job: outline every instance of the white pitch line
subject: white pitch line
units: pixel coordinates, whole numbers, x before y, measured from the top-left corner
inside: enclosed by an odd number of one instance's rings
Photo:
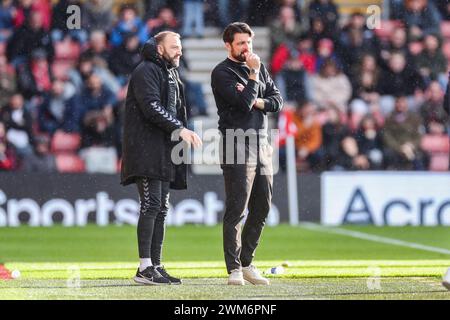
[[[340,228],[336,227],[326,227],[313,223],[304,222],[300,224],[300,226],[307,229],[326,233],[337,234],[370,241],[382,243],[399,246],[411,248],[425,251],[438,253],[448,255],[450,255],[450,250],[442,248],[424,245],[417,243],[411,242],[390,238],[369,234],[357,231],[353,231]]]

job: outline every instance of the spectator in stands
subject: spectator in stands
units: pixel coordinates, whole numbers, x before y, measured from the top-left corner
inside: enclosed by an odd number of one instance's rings
[[[309,38],[311,38],[313,42],[314,48],[318,49],[318,44],[320,40],[325,38],[330,39],[335,43],[336,43],[336,35],[334,31],[330,31],[325,28],[325,22],[323,18],[319,17],[315,17],[311,22],[311,25],[307,34]]]
[[[84,1],[82,8],[82,27],[90,33],[94,30],[103,30],[104,32],[109,34],[112,28],[114,21],[114,16],[112,12],[113,0],[92,0],[88,1]]]
[[[15,2],[15,9],[16,13],[14,15],[13,22],[16,29],[23,25],[29,18],[30,20],[30,14],[32,11],[32,5],[34,0],[20,0]]]
[[[370,114],[368,114],[363,117],[361,121],[358,129],[354,136],[356,141],[360,157],[364,157],[366,159],[360,159],[361,163],[366,163],[366,160],[369,164],[369,167],[366,169],[377,170],[381,170],[383,167],[383,142],[381,133],[377,126],[376,119]]]
[[[52,21],[52,39],[54,42],[61,41],[67,36],[69,36],[73,39],[83,44],[87,41],[88,37],[88,33],[86,29],[83,28],[79,29],[68,29],[67,25],[68,19],[68,7],[73,5],[78,6],[80,9],[83,3],[79,0],[59,0],[59,2],[55,4],[53,8]],[[80,16],[83,17],[83,15]]]
[[[364,115],[369,114],[375,117],[377,124],[379,125],[383,123],[383,117],[380,108],[380,94],[378,93],[380,72],[375,56],[366,53],[361,59],[359,63],[353,66],[352,74],[351,78],[352,82],[353,93],[352,102],[350,103],[351,117],[350,127],[354,128],[358,127],[359,122]]]
[[[343,69],[346,74],[349,74],[355,61],[359,61],[364,54],[369,52],[377,56],[379,53],[379,43],[373,31],[366,27],[366,20],[364,15],[358,12],[351,14],[349,23],[345,26],[340,34],[339,40],[338,51],[343,64]]]
[[[304,63],[309,64],[310,72],[314,71],[315,56],[311,53],[305,52],[300,52],[298,48],[292,43],[284,43],[286,44],[281,44],[274,54],[272,61],[272,69],[276,84],[280,91],[282,96],[289,101],[296,101],[305,100],[307,97],[307,92],[306,88],[307,84],[307,71]]]
[[[117,170],[117,152],[114,146],[116,142],[116,135],[114,113],[113,108],[116,102],[113,94],[103,85],[99,76],[92,74],[88,79],[86,88],[81,96],[81,101],[85,110],[82,122],[82,129],[81,133],[82,141],[80,156],[85,162],[87,172],[92,172],[115,173]]]
[[[416,59],[423,50],[423,37],[411,37],[407,43],[408,51],[406,54],[407,58],[407,65],[415,68],[417,67],[414,64],[414,63]]]
[[[320,153],[318,152],[322,142],[322,136],[321,125],[316,119],[316,106],[310,102],[305,100],[299,103],[293,118],[293,121],[297,128],[295,139],[297,159],[299,163],[306,163],[308,169],[313,170],[320,169],[319,166],[322,159]]]
[[[380,93],[382,96],[380,100],[380,104],[383,115],[388,115],[394,108],[394,96],[401,94],[408,96],[408,102],[413,110],[416,110],[417,106],[417,102],[414,96],[420,94],[424,88],[424,84],[422,78],[418,72],[411,67],[407,66],[405,56],[399,52],[395,52],[391,54],[388,65],[388,69],[382,72],[380,80]]]
[[[106,65],[110,58],[111,51],[108,46],[106,33],[102,30],[93,30],[90,34],[89,46],[85,53],[87,56],[91,56],[95,60],[103,60]]]
[[[318,71],[320,70],[324,62],[329,59],[333,60],[338,68],[342,70],[342,65],[341,61],[336,53],[334,47],[335,49],[334,44],[332,40],[328,38],[323,38],[318,41],[317,46],[316,53],[317,51],[315,70]]]
[[[183,3],[184,7],[183,12],[183,29],[182,33],[184,37],[190,37],[194,36],[200,38],[204,36],[204,15],[203,0],[184,0]]]
[[[408,62],[410,59],[410,54],[408,46],[408,42],[406,29],[402,27],[396,27],[392,32],[389,37],[388,42],[381,45],[380,56],[381,60],[380,62],[382,67],[386,67],[388,64],[390,59],[393,52],[400,52],[406,57]],[[413,39],[422,39],[419,37],[413,37]],[[412,64],[412,58],[411,61]]]
[[[14,148],[20,158],[30,155],[33,152],[34,138],[32,131],[32,117],[29,111],[25,107],[25,102],[23,97],[21,94],[17,93],[11,97],[9,104],[0,111],[0,120],[5,124],[7,132],[7,140]]]
[[[46,136],[39,136],[35,138],[35,145],[34,152],[25,158],[23,162],[22,169],[26,172],[55,173],[57,172],[56,159],[54,155],[50,153],[50,139]]]
[[[20,27],[30,20],[33,13],[37,12],[41,15],[43,29],[47,32],[50,30],[51,24],[51,5],[50,1],[46,0],[19,0],[16,8],[16,12],[14,16],[14,25],[16,29]]]
[[[290,42],[282,43],[275,51],[272,57],[271,66],[272,75],[284,97],[289,96],[288,100],[297,101],[307,99],[308,90],[306,88],[308,84],[308,75],[313,75],[316,71],[317,57],[313,47],[312,40],[304,32],[296,43]]]
[[[275,49],[279,47],[281,44],[285,44],[289,46],[292,46],[296,44],[300,38],[302,34],[302,27],[300,23],[296,19],[294,10],[290,7],[284,6],[279,9],[278,19],[274,20],[270,26],[271,42],[271,52],[273,53]]]
[[[14,150],[10,145],[7,140],[6,133],[6,128],[4,123],[0,121],[0,172],[3,171],[11,171],[16,169],[16,159],[15,155]]]
[[[77,68],[71,69],[69,72],[69,79],[74,85],[78,94],[82,91],[85,82],[89,76],[93,73],[95,73],[100,76],[103,84],[112,92],[116,93],[120,91],[120,84],[114,76],[107,67],[106,61],[104,65],[102,59],[95,60],[93,56],[89,53],[85,53],[80,56]]]
[[[369,165],[367,158],[360,156],[357,143],[351,134],[350,130],[343,120],[346,116],[337,107],[330,107],[327,111],[327,121],[322,127],[323,142],[321,151],[324,155],[323,165],[328,170],[340,171],[344,170],[367,169]]]
[[[425,99],[424,103],[420,106],[420,113],[426,128],[429,128],[430,123],[433,122],[440,123],[445,128],[449,122],[449,116],[442,107],[444,103],[444,92],[440,84],[436,81],[432,81],[425,92]]]
[[[334,170],[368,170],[370,167],[370,163],[368,159],[365,155],[360,153],[357,142],[356,142],[355,138],[351,136],[346,136],[341,142],[340,147],[340,151],[337,164],[334,168]]]
[[[283,69],[284,65],[287,61],[293,57],[297,57],[301,62],[308,74],[313,74],[316,70],[316,57],[311,39],[304,33],[300,38],[296,45],[291,45],[288,43],[283,43],[277,48],[272,56],[271,63],[271,70],[273,77],[276,77],[279,72]]]
[[[120,46],[113,49],[110,56],[109,65],[110,70],[115,74],[119,82],[122,86],[128,81],[128,77],[137,65],[141,60],[139,40],[138,35],[135,33],[124,34],[124,43]]]
[[[82,120],[82,147],[89,147],[94,145],[109,146],[114,145],[114,120],[113,107],[116,102],[115,95],[104,86],[101,79],[97,74],[93,73],[87,79],[86,85],[81,95],[80,100],[84,110]]]
[[[398,10],[393,11],[393,18],[400,20],[404,23],[410,36],[420,36],[432,33],[435,34],[440,34],[440,26],[441,18],[437,9],[432,1],[424,0],[405,0]]]
[[[145,25],[141,29],[139,33],[139,37],[141,44],[146,42],[151,35],[154,35],[162,31],[167,30],[177,32],[179,27],[178,22],[173,11],[170,7],[163,7],[159,9],[157,17],[148,19]]]
[[[277,6],[281,7],[286,6],[290,7],[294,10],[295,14],[296,20],[302,24],[303,20],[308,24],[310,22],[303,18],[302,13],[303,9],[302,8],[304,4],[304,1],[290,0],[278,0],[277,2],[276,0]]]
[[[80,108],[74,105],[75,101],[73,99],[75,90],[70,83],[65,83],[60,80],[55,80],[52,85],[52,89],[50,93],[45,94],[42,101],[38,106],[38,122],[39,130],[49,134],[52,136],[57,130],[62,129],[65,131],[79,131],[76,126],[74,128],[72,122],[79,121],[80,115],[76,115],[76,108]]]
[[[249,25],[258,26],[266,26],[269,22],[269,20],[272,20],[273,14],[273,9],[275,6],[275,0],[266,0],[264,1],[248,1],[248,10],[247,8],[248,23]]]
[[[339,15],[337,6],[335,5],[333,0],[312,0],[309,6],[309,17],[311,24],[314,19],[319,17],[323,19],[325,29],[331,31],[336,31],[338,28]]]
[[[39,96],[48,92],[51,90],[52,82],[52,77],[46,53],[43,49],[37,49],[32,52],[30,62],[26,64],[19,65],[17,69],[18,90],[23,94],[26,99],[30,99],[34,96]]]
[[[174,9],[168,6],[171,1],[163,0],[144,0],[145,2],[145,17],[146,19],[150,19],[156,17],[160,11],[160,9],[164,7],[168,7],[172,9],[172,10]]]
[[[342,29],[339,36],[339,40],[341,45],[347,46],[351,44],[351,39],[350,32],[357,30],[363,33],[363,40],[377,48],[378,40],[375,34],[372,30],[367,27],[366,18],[364,14],[358,11],[351,14],[348,22]]]
[[[246,15],[248,2],[244,0],[217,0],[217,11],[219,18],[220,27],[224,28],[230,23],[234,21],[240,21],[244,19]]]
[[[310,95],[315,104],[321,109],[327,109],[331,107],[337,107],[343,114],[347,114],[348,102],[352,94],[352,90],[350,82],[346,75],[341,72],[336,65],[336,63],[331,59],[324,60],[324,62],[318,74],[311,77],[311,91]]]
[[[383,132],[383,140],[385,147],[384,151],[387,169],[392,170],[424,170],[423,154],[420,148],[421,135],[420,130],[422,123],[421,119],[416,113],[409,111],[407,97],[404,95],[398,95],[395,100],[395,108],[386,120]]]
[[[16,12],[16,10],[13,4],[13,0],[2,0],[0,4],[0,42],[4,42],[8,40],[12,33],[14,27],[13,23],[13,19]]]
[[[141,18],[137,14],[137,10],[135,6],[126,4],[123,4],[120,9],[120,20],[116,24],[111,33],[110,41],[112,46],[116,47],[120,46],[123,42],[123,38],[124,34],[131,32],[137,33],[143,26]]]
[[[0,109],[8,103],[10,98],[16,91],[17,86],[15,73],[14,68],[8,65],[6,56],[0,54]]]
[[[447,0],[434,0],[439,11],[442,19],[445,20],[450,20],[450,2]]]
[[[36,49],[43,49],[46,53],[49,61],[53,61],[54,52],[53,45],[50,37],[43,27],[42,17],[40,13],[36,11],[37,12],[31,12],[30,17],[23,26],[15,30],[8,42],[6,52],[9,61],[15,65],[23,63],[30,57],[32,52]]]
[[[425,85],[429,84],[433,80],[438,80],[442,85],[446,84],[447,80],[447,59],[444,55],[441,50],[441,46],[439,38],[435,35],[429,34],[425,36],[423,41],[424,47],[423,51],[415,58],[416,67],[419,72],[424,80]]]

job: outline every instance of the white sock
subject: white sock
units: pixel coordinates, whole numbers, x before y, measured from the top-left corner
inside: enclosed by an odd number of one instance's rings
[[[141,260],[140,258],[140,262],[139,271],[141,272],[147,268],[147,267],[152,266],[151,258],[142,258]]]
[[[444,276],[444,281],[448,283],[450,283],[450,268],[448,268],[446,274]]]

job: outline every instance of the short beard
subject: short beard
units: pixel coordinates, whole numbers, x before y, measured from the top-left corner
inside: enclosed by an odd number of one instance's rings
[[[238,55],[236,55],[232,53],[232,57],[238,61],[243,62],[247,61],[246,60],[246,58],[244,54],[245,53],[241,53]]]
[[[166,55],[163,55],[163,58],[169,66],[173,68],[177,68],[179,65],[179,58],[178,61],[175,61],[175,57],[173,58],[170,57]]]

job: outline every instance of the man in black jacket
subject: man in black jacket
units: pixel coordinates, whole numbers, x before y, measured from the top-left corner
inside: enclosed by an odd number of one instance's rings
[[[176,32],[163,31],[145,43],[142,52],[143,60],[132,73],[129,84],[124,115],[123,146],[123,154],[121,176],[121,182],[124,186],[135,182],[138,188],[140,200],[140,213],[137,230],[140,265],[134,278],[137,283],[154,285],[165,284],[180,284],[181,280],[170,276],[161,264],[161,255],[165,229],[165,218],[168,212],[169,198],[169,188],[176,189],[185,189],[187,185],[187,172],[185,163],[175,165],[171,157],[172,149],[178,141],[174,141],[177,135],[186,143],[197,147],[201,145],[200,138],[193,132],[185,128],[187,123],[183,87],[179,79],[177,69],[182,52],[180,37]]]
[[[267,70],[256,54],[252,52],[252,40],[254,33],[247,24],[237,22],[229,25],[224,29],[223,37],[229,56],[216,66],[212,73],[211,83],[219,115],[219,129],[222,135],[222,168],[225,182],[226,206],[223,223],[224,251],[226,265],[229,276],[228,285],[243,285],[245,279],[253,284],[269,285],[269,281],[260,275],[257,269],[251,264],[271,205],[273,177],[272,162],[272,148],[268,141],[268,125],[267,112],[277,112],[281,109],[283,102],[279,91],[275,86]],[[247,206],[249,210],[243,231],[241,228]]]
[[[29,21],[27,21],[19,28],[14,31],[13,35],[9,38],[6,50],[6,54],[9,61],[15,65],[19,65],[26,62],[30,58],[33,51],[37,49],[43,49],[46,53],[48,61],[52,63],[54,55],[54,49],[50,34],[46,32],[43,26],[42,16],[40,12],[31,12]]]

